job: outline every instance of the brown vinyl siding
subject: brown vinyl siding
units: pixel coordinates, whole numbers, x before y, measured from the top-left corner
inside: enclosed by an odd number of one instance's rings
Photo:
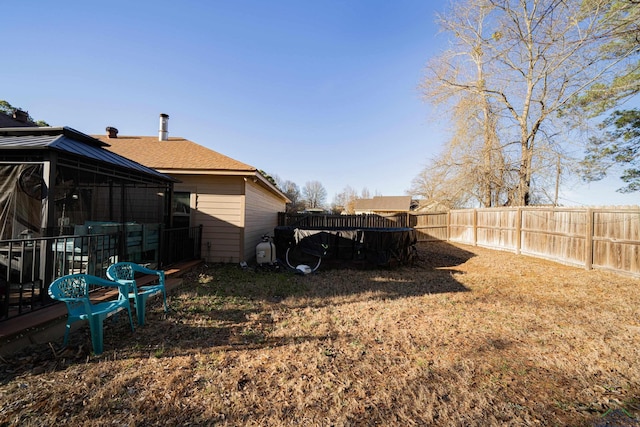
[[[242,247],[241,243],[243,233],[244,217],[243,212],[244,196],[242,192],[244,181],[241,177],[224,177],[201,175],[196,176],[180,175],[179,179],[183,182],[175,185],[175,191],[189,191],[196,194],[196,205],[192,207],[192,225],[203,225],[202,248],[203,258],[208,262],[237,262],[241,260]]]
[[[255,256],[255,247],[261,240],[261,236],[265,234],[272,236],[278,221],[278,212],[285,212],[286,205],[284,200],[276,198],[264,188],[255,183],[248,182],[246,186],[247,195],[246,200],[245,246],[244,256],[247,261],[252,260]]]

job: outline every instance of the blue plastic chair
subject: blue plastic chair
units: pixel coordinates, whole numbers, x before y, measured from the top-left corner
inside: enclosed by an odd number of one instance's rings
[[[129,285],[130,288],[129,297],[134,300],[138,324],[142,326],[145,322],[145,312],[147,299],[151,296],[161,293],[163,297],[164,311],[168,313],[168,307],[166,298],[165,277],[164,271],[160,270],[153,270],[132,262],[119,262],[109,266],[106,273],[109,278],[120,283]],[[158,276],[158,284],[146,285],[138,287],[135,278],[136,273]]]
[[[133,332],[134,328],[128,294],[128,285],[111,281],[87,274],[71,274],[59,278],[50,284],[48,291],[51,298],[65,302],[68,310],[68,316],[64,340],[64,347],[68,344],[71,323],[85,319],[89,323],[94,354],[98,355],[103,352],[103,322],[105,318],[126,308]],[[118,288],[118,295],[115,299],[93,303],[89,297],[89,291],[90,285]]]

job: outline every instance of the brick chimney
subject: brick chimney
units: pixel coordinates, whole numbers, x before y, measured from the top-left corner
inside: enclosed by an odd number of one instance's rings
[[[159,141],[166,141],[169,139],[168,134],[168,125],[169,115],[167,114],[160,114],[160,122],[159,137]]]
[[[15,109],[13,113],[13,118],[18,121],[23,123],[27,123],[29,122],[28,118],[29,118],[28,112],[23,111],[18,109]]]
[[[106,130],[108,138],[117,138],[118,130],[117,128],[108,126],[106,129]]]

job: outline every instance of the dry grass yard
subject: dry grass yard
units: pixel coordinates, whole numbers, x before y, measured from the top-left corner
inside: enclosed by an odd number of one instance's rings
[[[307,277],[286,273],[243,271],[238,266],[209,266],[189,275],[184,285],[170,294],[171,313],[164,315],[158,297],[150,304],[146,325],[132,334],[124,317],[105,324],[105,353],[98,357],[91,354],[88,328],[74,332],[68,349],[60,349],[61,340],[0,359],[0,425],[32,426],[49,425],[83,425],[376,426],[573,426],[636,425],[640,410],[640,280],[603,272],[587,271],[508,253],[442,243],[420,244],[420,261],[414,266],[383,270],[321,270]]]

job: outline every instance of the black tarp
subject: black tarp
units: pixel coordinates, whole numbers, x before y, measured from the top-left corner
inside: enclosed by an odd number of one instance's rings
[[[42,218],[43,200],[47,195],[47,190],[42,177],[43,164],[8,164],[0,166],[0,240],[16,239],[22,237],[26,238],[26,235],[37,236],[42,226]]]
[[[274,228],[274,240],[278,259],[284,259],[287,248],[299,245],[303,252],[326,259],[364,261],[379,266],[387,266],[394,262],[405,264],[411,262],[414,252],[417,239],[415,230],[411,228],[372,228],[350,229],[306,229],[284,226]]]

